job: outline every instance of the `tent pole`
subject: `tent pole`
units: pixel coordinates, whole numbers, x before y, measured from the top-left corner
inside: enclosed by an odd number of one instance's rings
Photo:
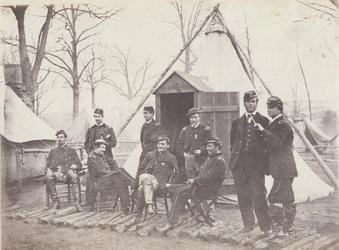
[[[174,58],[163,72],[155,82],[147,95],[144,96],[137,106],[134,112],[132,112],[125,122],[119,129],[117,133],[117,137],[119,137],[124,130],[139,110],[146,101],[148,98],[156,88],[161,81],[175,63],[186,49],[193,41],[198,35],[211,17],[218,9],[219,8],[219,4],[218,4],[213,7],[213,8],[211,12],[207,15],[203,22],[193,35],[190,40],[186,43],[178,53],[175,58]]]
[[[16,151],[16,159],[17,175],[17,181],[18,193],[21,193],[23,185],[22,180],[22,162],[23,153],[21,148]]]
[[[320,156],[312,145],[308,140],[304,134],[295,126],[293,121],[284,111],[283,114],[284,116],[288,122],[293,128],[299,136],[315,158],[329,179],[332,183],[335,189],[339,189],[339,185],[338,181],[333,173],[329,168],[322,158]],[[272,92],[268,86],[261,77],[258,73],[249,59],[242,49],[234,36],[230,31],[224,22],[225,29],[226,27],[227,34],[231,41],[231,42],[235,44],[247,62],[249,66],[252,70],[268,93],[272,96]]]

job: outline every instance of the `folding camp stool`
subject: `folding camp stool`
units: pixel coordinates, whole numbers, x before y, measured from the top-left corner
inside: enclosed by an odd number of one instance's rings
[[[190,204],[189,202],[187,203],[188,211],[189,212],[193,215],[194,215],[194,211],[198,212],[198,213],[204,220],[208,225],[212,227],[214,226],[213,223],[214,221],[210,218],[208,213],[211,208],[212,210],[212,206],[215,205],[218,198],[218,196],[217,194],[214,198],[213,196],[211,200],[196,199],[192,199]],[[194,195],[196,189],[194,187],[193,192]]]

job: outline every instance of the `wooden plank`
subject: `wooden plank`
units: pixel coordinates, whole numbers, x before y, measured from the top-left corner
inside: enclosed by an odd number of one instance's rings
[[[93,221],[95,222],[104,216],[108,215],[107,214],[107,213],[108,212],[104,211],[93,215],[93,216],[90,217],[80,221],[76,223],[76,227],[79,228],[83,227],[87,227],[87,225],[92,223]]]
[[[60,225],[64,225],[65,222],[81,216],[87,213],[87,211],[82,211],[84,212],[77,212],[73,214],[67,215],[59,218],[55,218],[50,222],[51,224]]]
[[[122,233],[126,231],[135,224],[136,224],[136,217],[134,217],[136,216],[132,217],[128,220],[125,222],[121,224],[116,227],[116,231],[119,233]]]
[[[155,231],[155,227],[160,223],[162,223],[160,217],[158,217],[155,221],[151,222],[146,226],[138,230],[137,231],[137,235],[141,236],[142,237],[148,237],[151,233]]]
[[[84,213],[79,216],[69,219],[65,221],[64,221],[63,225],[66,226],[71,226],[76,222],[89,217],[97,213],[95,212],[86,212]]]
[[[111,229],[112,231],[116,231],[116,227],[121,224],[131,219],[132,218],[136,217],[135,216],[134,214],[130,214],[128,215],[127,215],[119,219],[114,221],[111,225]]]
[[[96,225],[96,227],[100,227],[102,229],[106,229],[110,227],[110,223],[114,220],[120,217],[122,217],[122,214],[119,212],[116,212],[112,213],[109,217],[109,218],[102,220],[98,221]]]
[[[88,222],[87,221],[91,219],[92,217],[97,216],[98,213],[96,212],[90,212],[85,215],[79,220],[80,219],[73,221],[72,225],[71,223],[72,228],[73,228],[77,229],[83,227],[84,224]]]

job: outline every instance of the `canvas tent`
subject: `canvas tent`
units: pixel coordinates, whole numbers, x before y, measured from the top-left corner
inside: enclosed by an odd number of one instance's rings
[[[83,109],[77,118],[72,124],[69,128],[65,129],[68,136],[68,142],[71,143],[84,145],[86,135],[88,128],[92,126],[91,123],[91,118],[85,109]]]
[[[45,168],[45,164],[48,151],[55,145],[55,131],[52,129],[32,112],[21,100],[10,87],[1,83],[1,94],[0,98],[1,118],[0,122],[1,144],[1,170],[6,181],[11,181],[23,178],[41,175],[44,174]],[[18,164],[20,164],[21,168],[18,168]]]
[[[200,44],[200,54],[197,52],[199,59],[192,73],[197,76],[207,85],[217,91],[238,91],[241,99],[243,93],[254,88],[245,73],[232,45],[230,40],[225,33],[222,26],[217,23],[223,18],[219,16],[214,16],[206,30],[205,35]],[[296,199],[299,202],[326,196],[334,189],[325,183],[315,174],[298,154],[297,152],[294,152],[299,174],[299,176],[294,183]],[[135,177],[141,148],[140,144],[131,154],[123,167],[133,176]],[[260,98],[266,100],[268,95],[263,93]],[[258,111],[265,113],[262,103]],[[267,184],[267,188],[270,189],[271,182],[268,178]],[[308,187],[310,182],[312,182],[312,188]]]

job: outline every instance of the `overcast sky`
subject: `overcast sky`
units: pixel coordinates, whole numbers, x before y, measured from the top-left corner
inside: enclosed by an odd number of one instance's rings
[[[338,29],[335,18],[311,9],[294,0],[263,0],[249,1],[229,0],[221,2],[220,10],[228,26],[244,47],[246,43],[245,34],[245,17],[249,28],[253,64],[261,75],[269,84],[276,94],[287,100],[292,98],[291,88],[298,86],[299,99],[306,99],[306,94],[303,84],[303,80],[297,64],[296,50],[298,50],[310,88],[312,100],[333,101],[337,98],[338,72],[338,53]],[[139,67],[149,57],[153,63],[148,76],[153,77],[148,83],[145,91],[150,87],[182,46],[178,31],[170,22],[176,21],[176,14],[169,1],[149,0],[129,1],[99,1],[108,8],[123,8],[122,12],[102,25],[99,29],[102,33],[93,40],[96,44],[95,49],[105,60],[107,68],[112,69],[117,66],[112,59],[114,52],[114,46],[118,45],[124,52],[131,46],[132,71]],[[240,67],[229,64],[236,64],[235,53],[229,45],[221,52],[212,52],[217,47],[211,46],[207,37],[202,32],[193,45],[193,49],[198,58],[198,62],[193,70],[196,75],[203,76],[207,72],[206,55],[217,54],[222,55],[215,61],[222,62],[225,66],[225,72],[222,66],[215,67],[220,71],[220,76],[224,75],[233,79],[245,79],[242,70],[227,70]],[[51,75],[48,79],[48,84],[55,83],[54,88],[44,96],[42,106],[46,105],[53,101],[47,112],[72,112],[72,93],[69,88],[65,88],[62,79]],[[35,41],[43,20],[40,16],[45,14],[45,10],[41,4],[33,4],[29,7],[26,19],[26,35],[29,42]],[[125,99],[120,96],[109,86],[101,85],[97,91],[97,105],[106,108],[118,107],[126,104]],[[2,11],[0,19],[1,25],[1,36],[15,36],[17,32],[16,22],[13,13]],[[55,48],[55,35],[61,33],[63,28],[58,21],[53,20],[48,41],[48,49]],[[90,109],[90,92],[85,89],[81,92],[80,103],[80,108]],[[205,1],[203,16],[205,16],[216,1]],[[7,46],[2,49],[6,60],[15,62]],[[326,0],[321,1],[313,1],[329,7],[334,7]],[[88,18],[81,21],[84,28],[93,21]],[[172,69],[183,70],[183,66],[179,61]],[[111,75],[115,79],[122,80],[116,75]],[[192,1],[184,1],[189,5]],[[49,68],[45,62],[44,68]],[[213,67],[209,62],[209,68]],[[87,87],[85,83],[81,86]]]

